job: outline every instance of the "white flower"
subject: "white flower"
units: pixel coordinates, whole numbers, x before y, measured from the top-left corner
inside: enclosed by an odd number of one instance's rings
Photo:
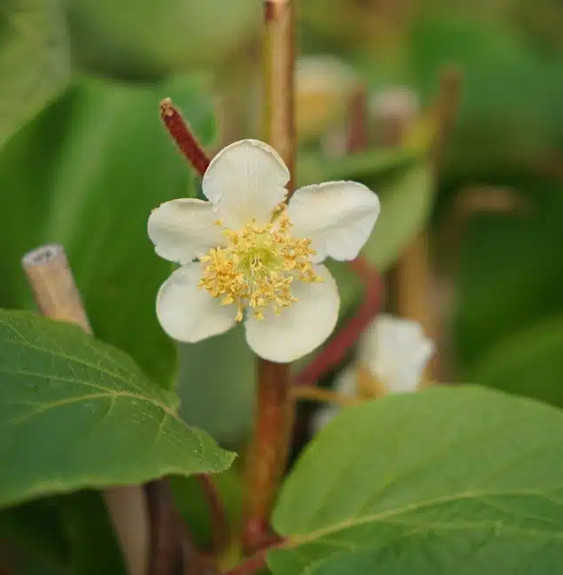
[[[435,349],[433,341],[426,337],[420,324],[412,320],[397,318],[383,314],[373,321],[362,335],[359,342],[356,362],[344,369],[335,382],[335,391],[346,397],[376,397],[380,392],[399,393],[416,391],[421,382],[424,370]],[[318,430],[328,423],[338,412],[340,408],[336,406],[328,406],[319,410],[313,420],[313,429]],[[366,370],[368,377],[362,380],[362,390],[358,384],[361,369]]]
[[[415,391],[420,384],[425,367],[434,352],[434,343],[426,337],[420,324],[413,320],[398,318],[383,314],[375,319],[366,330],[360,339],[358,353],[358,362],[368,370],[374,380],[382,384],[387,391],[394,393]]]
[[[248,344],[261,357],[278,362],[292,361],[312,351],[330,335],[337,321],[339,300],[336,284],[326,267],[320,264],[327,256],[341,261],[355,258],[369,236],[379,213],[379,200],[373,192],[361,184],[352,182],[331,182],[303,187],[294,193],[287,207],[282,203],[286,197],[290,174],[279,155],[268,145],[256,140],[243,140],[229,145],[215,156],[203,177],[202,189],[209,202],[193,199],[178,199],[167,202],[151,212],[147,230],[158,255],[181,265],[160,288],[157,298],[157,316],[164,330],[173,338],[185,342],[194,342],[223,333],[244,319]]]

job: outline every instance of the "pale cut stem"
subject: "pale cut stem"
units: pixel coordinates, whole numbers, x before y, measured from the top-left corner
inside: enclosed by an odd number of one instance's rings
[[[26,254],[22,260],[22,265],[33,292],[36,303],[42,315],[50,318],[75,324],[91,335],[92,331],[62,245],[53,244],[40,247]],[[149,523],[147,503],[143,487],[139,485],[110,487],[104,490],[103,495],[125,562],[128,575],[146,575],[148,567],[149,541]]]
[[[258,384],[254,428],[249,448],[246,472],[246,492],[244,513],[243,542],[247,550],[257,549],[268,536],[269,520],[281,478],[285,469],[290,445],[294,414],[294,408],[290,393],[290,372],[288,364],[280,364],[257,358]],[[264,0],[265,37],[264,78],[264,138],[279,152],[292,174],[295,168],[294,67],[294,6],[292,0]],[[291,193],[291,182],[288,187]]]

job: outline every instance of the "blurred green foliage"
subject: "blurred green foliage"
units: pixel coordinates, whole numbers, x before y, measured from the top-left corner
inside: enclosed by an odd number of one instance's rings
[[[215,86],[222,86],[227,111],[237,108],[238,136],[256,136],[254,83],[259,55],[261,0],[189,0],[158,3],[148,0],[2,0],[0,14],[0,307],[32,307],[32,301],[18,262],[24,252],[46,242],[63,242],[97,336],[127,351],[156,382],[168,388],[178,379],[182,416],[189,422],[205,428],[226,445],[239,445],[248,433],[253,397],[253,361],[239,330],[180,350],[163,334],[154,317],[154,295],[172,267],[155,255],[145,232],[149,210],[169,198],[198,194],[199,184],[158,123],[158,102],[172,96],[205,146],[216,142]],[[563,6],[559,0],[368,2],[361,0],[305,0],[300,3],[299,43],[304,53],[331,53],[342,58],[373,94],[398,83],[411,85],[426,105],[435,97],[439,68],[452,63],[463,72],[463,98],[456,130],[450,139],[437,191],[431,183],[426,166],[408,151],[363,153],[351,158],[326,158],[309,142],[297,175],[300,184],[347,177],[364,181],[381,194],[383,208],[381,220],[364,253],[384,269],[391,265],[414,234],[435,214],[434,224],[447,220],[460,190],[477,185],[508,187],[529,206],[524,212],[474,215],[464,229],[453,276],[457,291],[454,323],[458,380],[467,379],[563,406],[562,324],[563,116],[560,103],[563,99]],[[21,573],[85,573],[80,566],[92,559],[84,541],[105,539],[98,501],[71,496],[0,513],[0,532],[28,552]],[[361,298],[361,285],[345,265],[331,264],[343,298],[343,316],[351,314]],[[174,486],[186,517],[190,517],[192,485]],[[438,259],[443,255],[441,225],[433,226]],[[36,547],[38,530],[52,524],[43,546]],[[226,491],[236,492],[237,478]]]

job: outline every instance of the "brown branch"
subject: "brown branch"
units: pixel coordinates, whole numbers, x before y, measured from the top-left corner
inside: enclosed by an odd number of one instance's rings
[[[209,165],[210,160],[185,121],[179,112],[173,104],[170,98],[165,98],[160,105],[160,115],[163,122],[169,133],[174,140],[177,146],[199,175],[203,176]]]
[[[195,476],[201,487],[209,508],[212,534],[215,554],[218,555],[228,546],[230,538],[230,530],[228,518],[220,495],[216,486],[211,476],[207,474],[199,474]]]
[[[383,285],[378,272],[360,257],[349,263],[365,285],[365,294],[364,299],[357,312],[336,335],[332,337],[318,355],[293,378],[293,385],[301,386],[314,384],[323,376],[343,362],[348,352],[354,345],[360,336],[379,311],[382,301]]]

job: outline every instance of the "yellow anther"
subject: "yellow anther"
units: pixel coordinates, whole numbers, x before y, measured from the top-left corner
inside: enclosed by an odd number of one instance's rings
[[[313,269],[310,257],[316,253],[311,247],[310,239],[292,237],[289,232],[292,225],[284,208],[278,208],[270,224],[257,225],[255,221],[239,230],[226,230],[224,234],[228,240],[228,246],[224,248],[213,248],[200,260],[204,265],[199,287],[206,290],[214,297],[220,297],[223,305],[236,303],[238,308],[236,320],[241,322],[245,307],[252,307],[254,317],[261,320],[264,316],[264,311],[270,307],[275,314],[298,300],[291,292],[292,283],[296,280],[307,282],[317,282],[322,280]]]

